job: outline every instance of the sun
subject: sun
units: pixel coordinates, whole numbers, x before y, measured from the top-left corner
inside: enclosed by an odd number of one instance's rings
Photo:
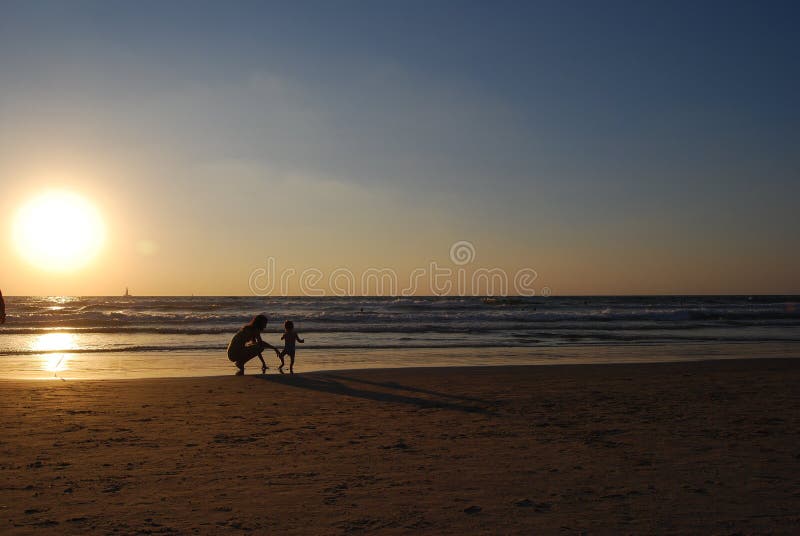
[[[25,204],[17,213],[13,228],[14,240],[21,256],[31,264],[43,270],[63,272],[72,271],[84,266],[96,256],[105,241],[105,228],[102,218],[95,207],[80,195],[67,191],[53,191],[42,193]]]

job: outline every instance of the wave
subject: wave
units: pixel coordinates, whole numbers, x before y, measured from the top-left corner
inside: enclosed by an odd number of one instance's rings
[[[328,344],[304,345],[302,351],[384,350],[447,349],[516,348],[544,347],[577,345],[606,345],[611,342],[628,345],[708,343],[752,343],[757,342],[786,343],[800,343],[800,337],[772,337],[768,338],[734,337],[711,337],[693,336],[671,337],[643,337],[574,335],[560,340],[545,340],[532,338],[526,341],[440,341],[396,343],[358,344]],[[154,345],[134,345],[122,347],[96,348],[89,347],[41,350],[20,349],[0,350],[0,356],[20,356],[66,354],[93,354],[159,352],[219,352],[223,356],[226,349],[226,344],[175,345]],[[268,349],[264,351],[268,356],[272,351]]]
[[[27,338],[52,333],[71,333],[88,336],[79,338],[84,350],[54,350],[50,353],[134,352],[143,351],[222,351],[231,335],[256,312],[265,312],[271,319],[266,340],[280,334],[282,319],[293,318],[301,333],[324,345],[304,346],[309,349],[469,348],[533,346],[551,344],[630,344],[655,342],[756,341],[795,341],[800,323],[798,297],[674,297],[525,298],[489,301],[471,297],[431,298],[260,298],[256,297],[92,298],[6,298],[8,322],[0,328],[0,355],[40,354],[44,352],[27,350],[31,345]]]
[[[461,309],[426,307],[411,313],[400,311],[336,309],[309,310],[289,309],[279,312],[265,311],[273,319],[291,318],[305,322],[324,323],[346,323],[416,321],[428,322],[477,321],[556,322],[571,321],[594,322],[633,321],[759,320],[800,319],[800,307],[788,304],[780,307],[770,306],[761,307],[671,308],[648,307],[644,308],[589,308],[560,310],[542,307],[522,311],[514,309],[485,309],[465,308]],[[134,323],[143,324],[154,324],[192,322],[236,324],[244,324],[250,316],[242,311],[204,308],[201,313],[182,309],[164,310],[149,308],[138,310],[91,310],[41,309],[22,311],[8,307],[8,322],[26,325],[44,324],[97,325]]]
[[[711,328],[726,327],[730,328],[749,327],[800,328],[800,322],[792,319],[788,321],[774,321],[766,323],[749,322],[745,323],[730,321],[724,327],[714,322],[680,322],[666,323],[652,322],[602,323],[590,324],[578,322],[549,323],[545,326],[537,326],[535,322],[516,323],[502,322],[488,322],[477,324],[454,323],[448,324],[431,324],[409,323],[362,325],[344,324],[338,325],[310,325],[302,329],[302,334],[390,334],[394,333],[423,334],[472,334],[510,332],[536,332],[537,328],[547,328],[549,332],[608,331],[693,331]],[[40,326],[16,327],[6,327],[0,332],[10,335],[39,335],[51,333],[92,334],[142,334],[165,335],[231,335],[238,329],[238,325],[188,327],[157,325],[124,325],[88,326],[56,325],[45,323]],[[266,336],[275,336],[281,334],[281,330],[266,330]]]

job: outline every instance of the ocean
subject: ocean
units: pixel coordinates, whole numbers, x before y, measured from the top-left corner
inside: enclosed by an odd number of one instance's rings
[[[550,297],[524,298],[425,297],[6,297],[8,322],[0,327],[0,378],[110,378],[228,374],[234,371],[224,352],[232,334],[255,314],[265,313],[271,320],[263,339],[278,346],[283,320],[292,319],[305,344],[298,344],[297,371],[369,367],[597,362],[660,360],[750,356],[754,344],[770,356],[794,354],[800,340],[800,296],[655,296],[633,297]],[[264,354],[274,371],[276,360],[269,350]],[[251,363],[248,374],[261,368]]]

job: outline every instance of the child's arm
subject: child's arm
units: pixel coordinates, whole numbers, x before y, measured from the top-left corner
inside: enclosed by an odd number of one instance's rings
[[[280,338],[281,340],[285,340],[285,335],[287,334],[283,333],[285,334],[282,334]]]
[[[304,340],[299,337],[299,334],[295,334],[295,335],[297,342],[304,343]]]

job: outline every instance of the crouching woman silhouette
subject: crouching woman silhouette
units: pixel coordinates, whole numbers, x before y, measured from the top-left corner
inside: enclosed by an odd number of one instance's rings
[[[262,364],[262,373],[266,372],[267,366],[261,354],[264,349],[271,348],[278,354],[279,352],[275,347],[262,340],[261,334],[266,328],[269,319],[264,314],[258,314],[249,323],[240,328],[229,343],[227,351],[229,360],[233,362],[238,369],[237,375],[244,375],[244,365],[253,358],[258,357]]]

